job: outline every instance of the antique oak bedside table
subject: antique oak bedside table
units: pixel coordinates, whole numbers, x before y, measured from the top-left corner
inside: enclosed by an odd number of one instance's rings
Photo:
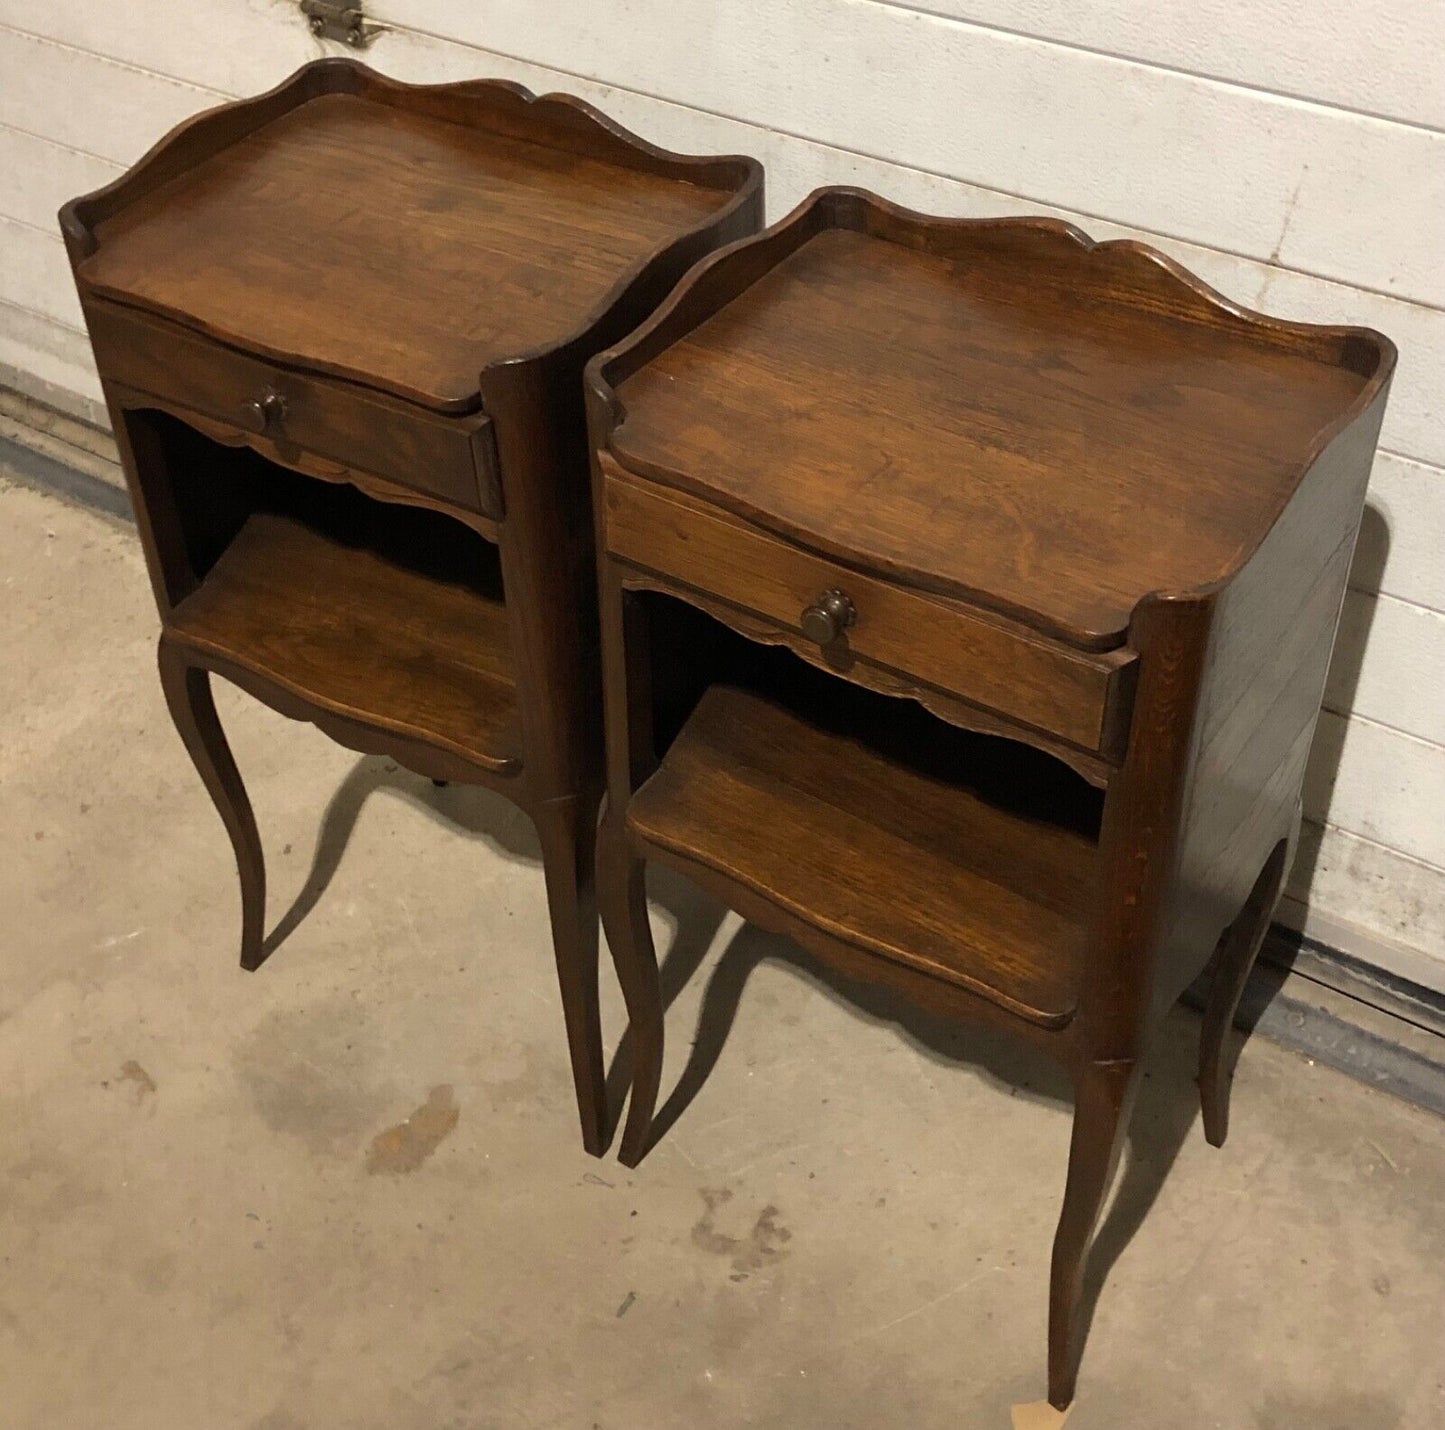
[[[681,158],[640,142],[579,101],[489,80],[426,88],[395,84],[346,59],[310,64],[268,95],[213,110],[179,127],[115,184],[65,206],[61,221],[122,456],[162,620],[159,669],[172,716],[231,836],[241,876],[243,966],[263,960],[264,871],[256,823],[211,701],[210,671],[357,750],[384,754],[431,778],[487,785],[524,807],[538,828],[584,1142],[600,1153],[605,1129],[592,849],[602,775],[593,545],[582,377],[584,360],[637,325],[693,261],[761,222],[762,169],[749,158]]]
[[[889,984],[931,1008],[1007,1029],[1064,1063],[1077,1093],[1068,1178],[1052,1257],[1049,1399],[1062,1408],[1074,1394],[1083,1260],[1120,1151],[1142,1054],[1161,1017],[1214,957],[1199,1076],[1206,1136],[1219,1145],[1227,1127],[1226,1031],[1277,898],[1299,818],[1299,796],[1395,351],[1375,332],[1284,323],[1234,307],[1159,254],[1133,242],[1097,244],[1058,221],[930,220],[853,190],[821,190],[783,223],[703,261],[649,323],[587,368],[600,562],[609,788],[599,848],[599,902],[636,1035],[635,1081],[620,1155],[631,1166],[645,1153],[662,1064],[662,1005],[643,892],[645,859],[679,867],[751,920],[789,935],[846,974]]]

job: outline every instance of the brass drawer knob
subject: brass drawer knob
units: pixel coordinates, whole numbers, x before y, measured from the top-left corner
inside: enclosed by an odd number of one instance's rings
[[[245,402],[242,407],[244,419],[249,429],[264,434],[279,429],[286,415],[287,405],[284,397],[273,389],[267,389],[260,397]]]
[[[822,647],[838,639],[844,630],[855,623],[857,613],[852,600],[843,592],[835,588],[823,592],[814,603],[803,610],[800,621],[803,633]]]

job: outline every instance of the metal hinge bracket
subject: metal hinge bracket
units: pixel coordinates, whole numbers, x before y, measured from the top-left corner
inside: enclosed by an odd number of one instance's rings
[[[300,0],[300,11],[308,19],[310,30],[317,38],[336,40],[358,49],[367,47],[383,27],[368,23],[359,4],[336,3],[336,0]]]

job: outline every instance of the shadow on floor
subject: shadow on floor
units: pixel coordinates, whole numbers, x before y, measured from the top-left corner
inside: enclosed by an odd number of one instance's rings
[[[289,908],[263,940],[263,957],[268,957],[292,935],[320,901],[336,873],[364,805],[374,794],[384,791],[398,795],[451,830],[489,841],[507,856],[541,866],[540,846],[530,820],[509,801],[479,786],[448,785],[440,787],[380,756],[362,757],[341,782],[322,816],[308,877]]]
[[[321,818],[310,869],[302,888],[263,941],[263,962],[293,934],[318,905],[335,876],[366,802],[379,792],[398,796],[454,833],[486,841],[514,861],[535,866],[540,878],[542,850],[529,816],[505,798],[481,786],[457,784],[438,785],[380,756],[364,756],[353,766],[337,788]],[[725,911],[686,881],[663,870],[652,871],[650,899],[673,927],[669,953],[661,976],[668,1006],[698,969],[714,938]],[[615,1134],[631,1079],[631,1039],[625,1029],[608,1071],[609,1140]]]
[[[786,938],[744,924],[721,953],[704,990],[688,1061],[653,1122],[652,1146],[682,1117],[715,1068],[734,1024],[750,976],[764,960],[786,965],[858,1019],[894,1025],[924,1056],[941,1065],[971,1067],[996,1084],[1036,1101],[1067,1105],[1073,1101],[1069,1079],[1063,1069],[1001,1033],[932,1014],[880,985],[847,979]],[[1200,1020],[1180,1007],[1169,1016],[1147,1058],[1131,1124],[1123,1170],[1089,1256],[1080,1335],[1086,1339],[1097,1300],[1112,1267],[1145,1220],[1200,1113],[1196,1083]],[[675,873],[654,865],[648,870],[649,898],[677,920],[677,932],[659,966],[666,1008],[700,967],[726,910]],[[1067,1136],[1060,1139],[1060,1200],[1067,1147]]]
[[[733,1027],[750,976],[765,959],[789,967],[858,1019],[893,1024],[923,1055],[942,1065],[973,1067],[993,1082],[1041,1102],[1068,1104],[1073,1094],[1061,1068],[999,1033],[930,1014],[886,988],[845,978],[787,939],[744,924],[721,953],[704,990],[689,1059],[653,1123],[654,1146],[682,1116],[716,1066]],[[1084,1335],[1108,1273],[1146,1218],[1199,1113],[1195,1075],[1199,1031],[1197,1018],[1175,1009],[1147,1061],[1130,1129],[1123,1172],[1091,1252],[1085,1290]],[[366,800],[383,791],[398,795],[451,830],[489,841],[511,858],[540,867],[540,847],[528,816],[503,798],[477,786],[436,786],[380,757],[363,757],[343,779],[322,817],[309,874],[300,892],[264,941],[267,955],[284,943],[320,901],[337,870]],[[674,871],[653,864],[648,873],[649,902],[672,927],[660,965],[664,1006],[669,1009],[702,965],[726,914],[723,906]],[[630,1033],[624,1030],[607,1075],[611,1130],[615,1133],[631,1076]],[[1067,1141],[1061,1138],[1060,1197]]]

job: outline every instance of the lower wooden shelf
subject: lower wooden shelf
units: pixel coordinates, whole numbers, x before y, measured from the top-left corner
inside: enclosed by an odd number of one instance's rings
[[[249,516],[195,591],[177,606],[167,620],[168,637],[202,654],[238,666],[330,713],[445,749],[493,773],[510,774],[520,769],[516,695],[504,603],[458,581],[432,576],[317,530],[290,516],[259,512]]]
[[[1077,1005],[1097,850],[1096,825],[1028,811],[1027,801],[994,799],[1000,780],[996,765],[975,786],[952,770],[948,779],[842,730],[821,725],[754,693],[715,685],[705,693],[656,770],[628,805],[631,829],[655,847],[722,873],[836,938],[968,989],[1034,1023],[1055,1029],[1069,1022]]]

